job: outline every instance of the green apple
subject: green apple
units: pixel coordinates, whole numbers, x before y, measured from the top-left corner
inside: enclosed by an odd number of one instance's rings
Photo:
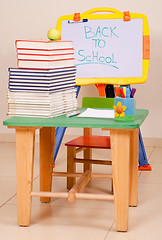
[[[48,31],[47,35],[49,39],[55,41],[59,39],[60,39],[61,35],[60,31],[54,28],[52,28]]]

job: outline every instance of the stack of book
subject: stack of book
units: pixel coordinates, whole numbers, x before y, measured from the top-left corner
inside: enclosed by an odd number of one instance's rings
[[[76,68],[74,65],[74,51],[72,46],[72,42],[59,41],[54,42],[48,41],[29,41],[17,40],[16,43],[17,54],[18,68],[9,68],[8,98],[8,115],[13,116],[21,116],[44,117],[54,117],[74,110],[77,108],[76,91],[75,80],[76,72]]]
[[[46,69],[55,68],[70,67],[74,66],[74,50],[71,41],[31,41],[17,40],[15,44],[16,44],[17,56],[17,64],[19,68],[29,68]]]

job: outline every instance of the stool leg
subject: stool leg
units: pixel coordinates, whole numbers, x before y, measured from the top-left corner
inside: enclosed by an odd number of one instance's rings
[[[111,193],[114,194],[114,193],[113,180],[112,178],[111,187]]]
[[[84,150],[84,158],[87,159],[92,159],[92,149],[90,148],[88,148]],[[91,136],[92,134],[92,128],[84,128],[84,136]],[[84,172],[86,172],[88,170],[92,171],[92,164],[86,163],[84,163]]]
[[[49,192],[51,191],[52,183],[53,162],[54,153],[55,137],[55,130],[57,130],[53,127],[44,127],[40,129],[40,191],[44,191]],[[49,197],[41,197],[40,200],[42,202],[48,202],[52,199]]]
[[[73,147],[68,146],[67,149],[67,172],[70,173],[75,173],[76,171],[76,162],[75,164],[74,159],[76,156],[76,149],[77,148]],[[76,178],[74,177],[67,177],[67,189],[71,189],[75,183],[76,182]]]
[[[87,159],[92,159],[92,149],[90,148],[88,148],[84,150],[84,158]],[[88,170],[92,171],[92,164],[86,163],[84,163],[84,172],[86,172]]]
[[[18,224],[21,226],[26,226],[30,225],[31,217],[31,209],[32,199],[31,195],[33,179],[33,168],[34,158],[35,136],[35,131],[34,127],[33,129],[19,128],[21,129],[16,129],[16,164],[17,186],[17,204]]]

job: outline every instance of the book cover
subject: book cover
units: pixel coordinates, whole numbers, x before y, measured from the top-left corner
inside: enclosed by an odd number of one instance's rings
[[[74,54],[72,53],[68,53],[70,54],[63,54],[47,55],[42,55],[26,54],[18,54],[17,57],[18,60],[42,60],[47,61],[60,60],[64,60],[74,58]]]
[[[63,59],[47,61],[43,60],[18,60],[17,63],[18,68],[23,68],[40,69],[49,69],[56,68],[73,67],[74,65],[74,58],[71,58],[67,59]]]
[[[74,49],[72,48],[56,49],[47,49],[49,50],[44,49],[38,50],[40,49],[32,49],[18,48],[17,50],[17,54],[19,55],[23,54],[28,55],[28,54],[33,55],[46,55],[44,56],[49,55],[47,56],[62,54],[74,54]]]
[[[70,78],[75,78],[76,74],[76,72],[75,70],[73,71],[58,73],[50,74],[46,75],[40,74],[34,74],[32,75],[24,73],[14,73],[10,72],[9,75],[9,80],[13,82],[17,82],[34,81],[44,82],[61,81],[65,81],[69,79]]]
[[[70,67],[59,68],[51,69],[29,69],[23,68],[25,69],[21,68],[22,69],[18,68],[8,68],[9,74],[12,75],[18,75],[16,76],[21,75],[38,76],[38,75],[42,77],[46,77],[65,74],[70,72],[74,72],[75,71],[76,73],[76,67],[74,66]]]
[[[75,87],[75,81],[71,82],[70,82],[59,84],[41,85],[27,85],[29,84],[25,85],[9,85],[9,87],[8,87],[10,91],[41,91],[39,92],[44,91],[59,91]]]
[[[13,79],[10,79],[8,85],[11,86],[38,86],[38,87],[40,86],[45,87],[56,86],[72,83],[76,84],[75,83],[75,77],[70,77],[68,78],[62,79],[51,81],[53,80],[49,81],[44,81],[36,80],[38,81],[34,80],[35,81],[30,80],[26,80],[18,81],[22,79],[20,79],[13,81],[11,80]]]
[[[49,50],[58,49],[62,49],[73,48],[73,46],[72,41],[49,41],[33,40],[17,40],[15,41],[16,49],[36,49],[40,50],[44,49]]]
[[[74,93],[76,91],[62,91],[61,93],[57,94],[58,93],[48,94],[43,94],[48,100],[48,102],[38,99],[37,100],[37,95],[39,95],[38,93],[34,94],[35,98],[34,102],[32,98],[26,99],[28,98],[22,98],[21,94],[17,94],[19,93],[13,94],[10,92],[8,92],[8,115],[11,116],[19,116],[40,117],[53,117],[61,115],[74,110],[77,108],[77,101],[76,96]],[[64,95],[65,97],[67,92],[67,96],[68,95],[72,93],[71,98],[63,97]],[[48,98],[51,94],[52,98],[53,99],[48,99]],[[16,95],[20,97],[21,98],[14,98]],[[26,97],[29,93],[25,93]]]
[[[76,97],[76,87],[71,89],[65,90],[61,90],[63,91],[53,93],[49,92],[42,92],[44,93],[40,92],[41,93],[37,92],[36,94],[32,92],[12,92],[8,91],[7,94],[7,98],[14,99],[33,99],[31,100],[36,99],[40,99],[38,100],[42,99],[42,102],[46,100],[47,98],[50,101],[54,99],[58,100],[59,99],[64,99],[64,98],[73,96],[75,93],[75,99]]]
[[[21,78],[22,77],[9,77],[9,82],[12,83],[27,83],[31,84],[29,83],[35,83],[33,82],[42,84],[46,83],[45,84],[58,82],[58,83],[60,82],[67,81],[75,79],[75,75],[74,74],[70,74],[68,75],[67,75],[60,77],[44,78],[38,77],[32,78],[34,77],[27,77],[29,76],[25,77],[25,76]]]
[[[71,82],[75,82],[75,77],[74,75],[71,75],[67,76],[60,78],[41,79],[37,78],[39,79],[24,78],[20,79],[22,78],[9,78],[9,86],[16,85],[35,85],[33,84],[38,85],[47,86],[57,84],[61,84]]]

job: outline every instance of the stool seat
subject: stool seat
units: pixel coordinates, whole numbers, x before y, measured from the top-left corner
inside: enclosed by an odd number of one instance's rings
[[[108,136],[100,136],[94,135],[92,136],[81,136],[66,143],[65,146],[75,147],[94,148],[105,149],[109,149],[111,148],[110,143],[110,137]]]

